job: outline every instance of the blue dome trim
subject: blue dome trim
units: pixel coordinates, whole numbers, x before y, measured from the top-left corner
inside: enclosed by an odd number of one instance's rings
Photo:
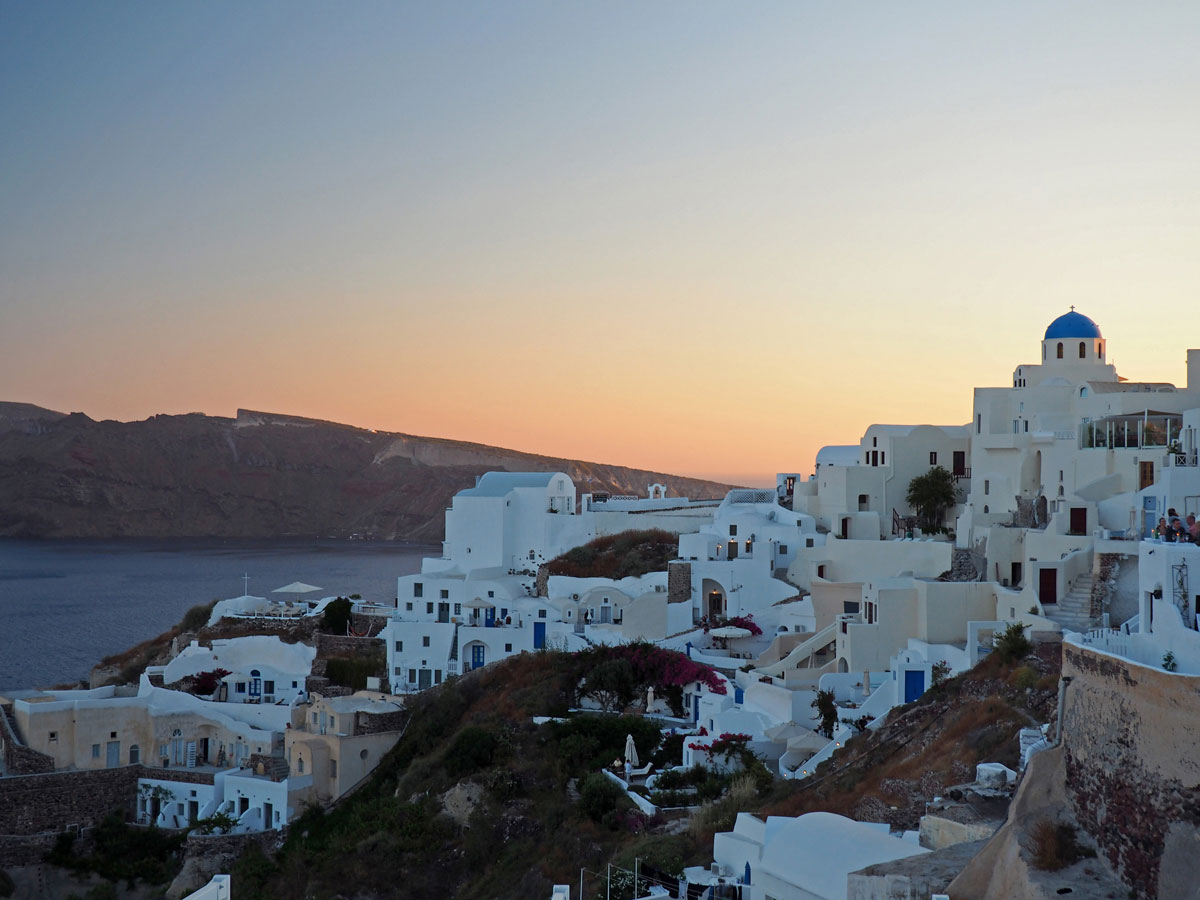
[[[1102,338],[1101,331],[1094,321],[1078,312],[1070,311],[1051,322],[1045,333],[1044,340],[1074,339],[1072,338],[1098,339]]]

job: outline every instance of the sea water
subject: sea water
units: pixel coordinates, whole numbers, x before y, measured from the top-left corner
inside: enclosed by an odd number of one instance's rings
[[[172,627],[193,605],[243,595],[247,575],[250,595],[297,600],[297,595],[272,595],[274,589],[298,581],[323,588],[304,596],[308,599],[351,594],[390,605],[394,602],[397,577],[418,572],[422,556],[440,555],[440,547],[385,542],[178,540],[81,540],[35,541],[0,540],[0,691],[83,680],[102,657],[123,651]]]

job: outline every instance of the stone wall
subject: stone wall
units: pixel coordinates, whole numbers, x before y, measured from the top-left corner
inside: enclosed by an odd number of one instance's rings
[[[689,562],[673,561],[668,563],[668,603],[675,603],[689,602],[691,598],[691,567]]]
[[[1072,679],[1066,690],[1063,731],[1068,799],[1079,822],[1095,841],[1123,882],[1140,898],[1159,897],[1160,870],[1174,870],[1184,861],[1175,858],[1189,842],[1178,839],[1181,833],[1200,836],[1200,676],[1174,674],[1065,642],[1063,646],[1063,676]]]
[[[0,779],[0,835],[32,835],[48,832],[60,832],[69,825],[87,826],[94,825],[114,810],[120,810],[127,815],[132,814],[137,796],[137,782],[143,770],[140,765],[119,768],[16,776]]]
[[[367,735],[398,731],[402,728],[409,714],[406,710],[399,710],[392,713],[381,713],[375,714],[364,712],[355,713],[355,735]]]
[[[550,574],[547,565],[543,564],[538,566],[535,582],[535,588],[534,595],[538,597],[548,597],[548,581]]]
[[[171,768],[163,768],[155,766],[143,766],[139,777],[148,779],[167,780],[190,784],[199,784],[212,785],[215,781],[214,773],[181,767]]]
[[[351,657],[387,651],[381,638],[375,637],[361,637],[341,636],[318,633],[316,637],[316,647],[318,657],[326,658],[331,657]]]
[[[0,748],[3,758],[3,775],[23,775],[44,773],[53,771],[54,765],[52,757],[25,746],[16,731],[15,725],[11,717],[11,705],[0,706]]]

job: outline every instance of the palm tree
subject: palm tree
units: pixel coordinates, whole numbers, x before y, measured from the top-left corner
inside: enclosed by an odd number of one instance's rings
[[[940,466],[934,466],[926,474],[915,477],[911,480],[907,490],[906,501],[916,513],[922,530],[931,533],[940,529],[946,512],[956,504],[957,498],[952,473]]]

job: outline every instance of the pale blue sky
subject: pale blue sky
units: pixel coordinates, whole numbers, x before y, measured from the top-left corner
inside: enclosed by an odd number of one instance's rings
[[[1133,377],[1177,379],[1198,313],[1200,4],[1055,3],[751,4],[18,3],[0,0],[0,384],[2,397],[119,418],[196,409],[223,415],[250,406],[649,467],[761,480],[772,470],[805,468],[819,444],[853,440],[870,421],[967,421],[973,384],[1004,384],[1013,365],[1032,358],[1043,325],[1073,302],[1104,327],[1117,363]],[[1147,309],[1172,311],[1171,329],[1147,322]],[[657,416],[660,431],[647,441],[645,417]]]

